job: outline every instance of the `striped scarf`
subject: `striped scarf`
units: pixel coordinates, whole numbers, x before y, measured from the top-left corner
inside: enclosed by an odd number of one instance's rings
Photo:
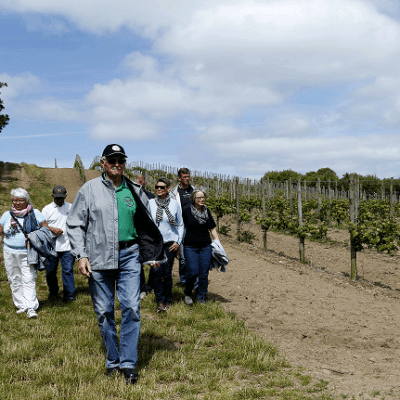
[[[156,196],[155,199],[157,205],[156,218],[156,223],[158,227],[160,223],[163,218],[163,210],[164,210],[166,214],[171,225],[176,226],[177,228],[178,225],[174,217],[171,213],[168,207],[170,202],[170,194],[168,193],[165,199],[161,199],[160,197]]]

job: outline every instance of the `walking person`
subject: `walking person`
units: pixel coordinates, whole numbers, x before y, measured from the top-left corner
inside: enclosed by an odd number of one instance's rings
[[[206,297],[208,289],[208,277],[212,255],[211,238],[219,241],[215,223],[210,211],[205,205],[206,193],[202,190],[196,189],[192,191],[191,199],[192,205],[183,209],[182,214],[186,230],[184,241],[186,265],[186,285],[184,291],[185,296],[184,300],[187,305],[193,305],[192,293],[197,276],[198,278],[197,301],[202,304],[206,303]]]
[[[190,181],[190,170],[184,167],[179,169],[178,174],[178,179],[180,183],[171,190],[171,195],[173,196],[180,206],[181,210],[186,207],[191,207],[191,195],[195,187],[191,186]],[[184,287],[186,283],[186,268],[184,247],[183,244],[180,246],[179,269],[180,282]]]
[[[57,298],[59,294],[59,287],[57,277],[57,272],[59,261],[61,262],[63,289],[63,300],[66,302],[75,300],[74,264],[75,259],[70,252],[71,248],[66,229],[66,223],[69,211],[71,207],[71,203],[65,201],[67,194],[65,187],[57,186],[53,188],[52,197],[54,201],[43,208],[42,213],[46,220],[50,231],[56,235],[56,247],[57,257],[50,257],[49,264],[46,270],[46,278],[49,291],[49,299]]]
[[[152,216],[158,227],[163,237],[164,245],[164,250],[168,261],[160,264],[159,269],[152,268],[153,282],[154,291],[157,302],[157,312],[168,311],[171,305],[172,299],[172,271],[174,259],[179,252],[179,247],[182,242],[184,233],[184,228],[181,210],[177,201],[171,197],[169,192],[170,188],[170,180],[161,176],[155,185],[156,197],[149,202]]]
[[[138,358],[138,343],[141,325],[140,316],[140,263],[149,263],[158,265],[157,261],[163,259],[163,241],[162,236],[151,217],[147,197],[139,185],[123,176],[127,156],[121,145],[109,144],[103,151],[101,161],[104,172],[102,176],[89,181],[80,188],[71,207],[67,222],[67,229],[73,254],[79,261],[79,271],[89,278],[89,288],[106,352],[106,373],[109,377],[121,369],[128,384],[134,384],[139,379],[136,369]],[[114,303],[115,291],[119,300],[122,314],[119,347],[114,312]]]
[[[146,279],[144,270],[144,266],[142,264],[141,268],[140,281],[140,299],[143,300],[147,295],[147,293],[149,293],[153,290],[152,279],[153,270],[151,269],[150,268],[148,279],[146,284]],[[145,189],[146,183],[145,176],[141,174],[137,174],[135,178],[135,182],[141,185],[142,189],[147,196],[149,200],[155,198],[155,195],[149,191]]]
[[[45,219],[41,212],[33,208],[30,202],[30,197],[27,191],[22,188],[18,188],[11,191],[12,204],[11,209],[3,214],[0,219],[0,237],[4,239],[3,253],[4,257],[4,263],[11,290],[13,302],[17,309],[17,314],[26,312],[29,318],[35,318],[38,316],[36,312],[39,306],[36,290],[36,284],[37,272],[33,265],[28,265],[27,248],[27,239],[25,235],[39,229],[39,227],[47,226]]]

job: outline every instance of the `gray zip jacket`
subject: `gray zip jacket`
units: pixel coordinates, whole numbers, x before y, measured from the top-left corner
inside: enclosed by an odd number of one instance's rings
[[[112,181],[105,179],[101,176],[85,183],[79,190],[74,200],[67,219],[67,231],[71,246],[71,254],[79,259],[85,257],[89,259],[92,270],[101,270],[118,269],[119,253],[118,212],[116,192]],[[163,241],[162,236],[152,219],[148,203],[148,198],[139,185],[124,177],[125,181],[137,204],[135,218],[135,225],[138,235],[140,263],[163,260]]]

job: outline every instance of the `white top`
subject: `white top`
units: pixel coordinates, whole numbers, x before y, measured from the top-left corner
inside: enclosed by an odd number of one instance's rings
[[[184,227],[181,209],[177,201],[172,198],[171,197],[169,205],[169,209],[171,213],[174,217],[178,225],[177,227],[171,225],[166,214],[163,209],[163,216],[158,227],[163,237],[164,243],[171,241],[178,243],[179,245],[182,243],[184,234]],[[154,198],[149,200],[149,203],[152,217],[155,223],[156,219],[157,205]]]
[[[56,238],[56,251],[61,252],[70,251],[71,248],[67,233],[66,222],[71,207],[71,203],[65,201],[61,207],[57,205],[53,202],[47,205],[43,208],[42,213],[48,224],[51,227],[59,228],[63,230],[63,233]]]
[[[5,249],[12,251],[26,251],[26,242],[25,237],[23,233],[17,225],[15,229],[11,229],[11,215],[9,210],[2,215],[0,219],[0,223],[3,227],[4,235],[4,243]],[[44,217],[40,211],[34,208],[34,213],[37,221],[39,225],[46,219]],[[17,219],[23,228],[24,218],[17,217]]]

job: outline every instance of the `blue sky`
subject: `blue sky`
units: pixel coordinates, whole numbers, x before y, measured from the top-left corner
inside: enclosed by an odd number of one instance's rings
[[[346,172],[375,174],[379,177],[400,177],[400,17],[399,2],[387,0],[201,0],[151,1],[119,0],[112,3],[102,0],[56,2],[52,0],[0,0],[0,81],[9,83],[0,92],[11,121],[0,135],[0,160],[50,166],[72,167],[76,154],[80,155],[86,167],[110,142],[123,145],[131,161],[141,161],[259,179],[266,171],[290,169],[303,173],[329,167],[340,176]]]

